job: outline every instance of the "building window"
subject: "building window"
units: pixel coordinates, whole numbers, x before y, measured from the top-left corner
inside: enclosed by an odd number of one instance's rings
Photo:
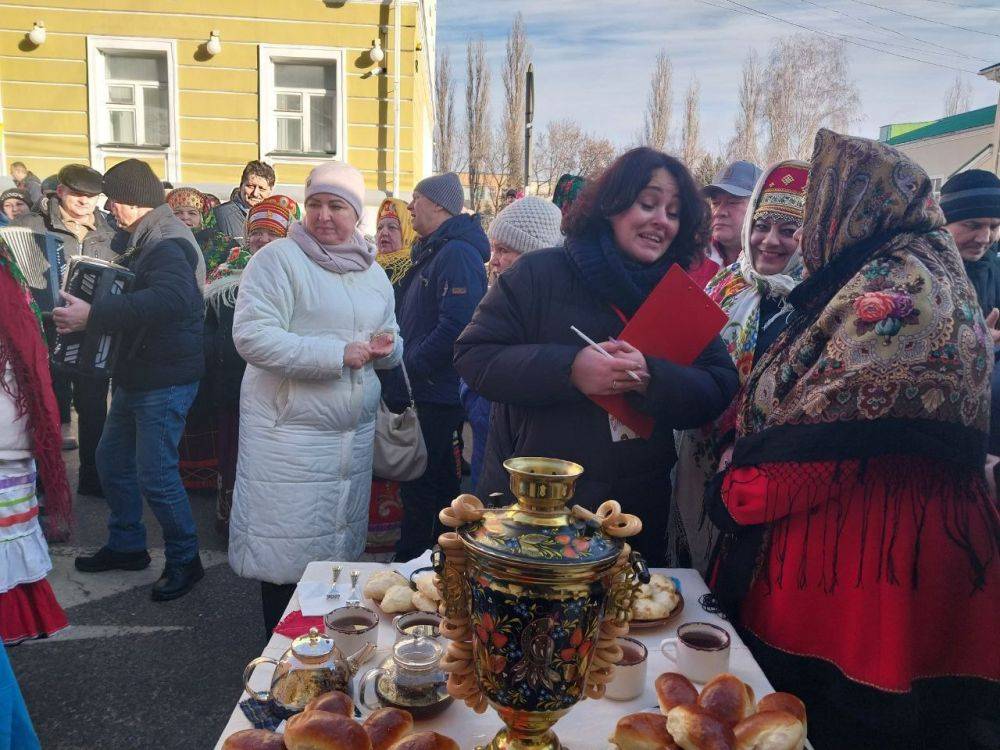
[[[284,160],[306,159],[321,156],[343,156],[345,152],[343,58],[341,51],[322,48],[277,47],[262,45],[260,55],[261,158]]]
[[[107,128],[101,141],[108,144],[131,146],[169,146],[169,109],[167,91],[166,58],[162,54],[154,56],[110,53],[104,55],[105,63]]]

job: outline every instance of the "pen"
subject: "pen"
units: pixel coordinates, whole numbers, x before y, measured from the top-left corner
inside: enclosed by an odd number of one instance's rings
[[[572,325],[570,327],[573,332],[589,345],[589,347],[600,353],[608,359],[613,359],[613,355],[602,348],[585,334],[576,327]],[[628,370],[627,373],[635,382],[642,382],[635,372]]]

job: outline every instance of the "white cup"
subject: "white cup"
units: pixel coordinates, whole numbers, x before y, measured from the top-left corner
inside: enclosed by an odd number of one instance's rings
[[[623,650],[622,660],[615,667],[613,677],[606,687],[605,697],[614,700],[626,701],[639,697],[644,691],[646,680],[648,660],[648,651],[644,644],[634,638],[626,637],[619,637],[616,642]]]
[[[374,610],[358,605],[348,605],[335,609],[324,617],[325,634],[332,639],[346,658],[358,652],[368,643],[378,647],[378,633],[379,615]]]
[[[731,640],[728,631],[714,624],[702,622],[690,622],[680,626],[677,631],[677,637],[668,638],[661,641],[660,648],[665,658],[676,666],[678,672],[684,675],[694,682],[706,683],[717,675],[728,672]]]

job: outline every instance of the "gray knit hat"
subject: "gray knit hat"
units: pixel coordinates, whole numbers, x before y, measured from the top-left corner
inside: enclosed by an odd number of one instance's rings
[[[443,208],[453,216],[461,214],[464,204],[464,192],[458,175],[452,172],[425,178],[416,185],[413,192],[418,193]]]
[[[560,225],[562,220],[562,212],[554,203],[535,196],[529,196],[513,202],[503,209],[494,219],[490,225],[487,233],[490,240],[522,254],[545,248],[561,245],[563,241]]]

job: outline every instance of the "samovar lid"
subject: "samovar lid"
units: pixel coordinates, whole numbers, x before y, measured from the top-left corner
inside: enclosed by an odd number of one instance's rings
[[[503,463],[511,478],[511,488],[518,502],[507,507],[487,509],[482,520],[461,527],[458,532],[467,545],[488,555],[497,556],[518,564],[553,566],[584,566],[605,563],[618,557],[623,543],[607,535],[595,524],[577,518],[567,506],[576,481],[583,472],[583,467],[571,462],[547,458],[514,458]]]

